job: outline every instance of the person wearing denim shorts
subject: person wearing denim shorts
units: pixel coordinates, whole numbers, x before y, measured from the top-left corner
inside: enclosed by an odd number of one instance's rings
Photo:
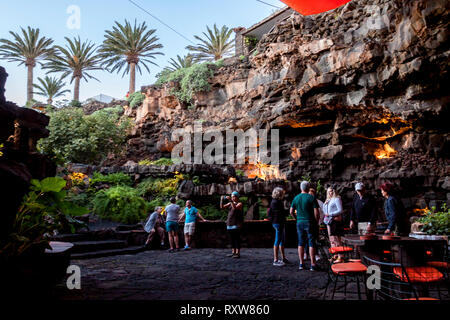
[[[310,184],[306,181],[301,182],[301,193],[295,197],[291,205],[290,214],[297,219],[298,249],[299,261],[300,259],[299,268],[300,270],[304,269],[304,249],[306,242],[305,238],[303,236],[306,234],[309,247],[309,251],[311,259],[311,266],[310,270],[312,271],[316,270],[316,261],[315,257],[316,245],[316,233],[315,231],[318,226],[318,222],[320,218],[319,206],[315,197],[309,194]]]
[[[171,204],[166,207],[165,211],[167,215],[166,220],[166,230],[169,235],[169,239],[170,247],[169,252],[174,252],[174,250],[179,251],[178,225],[178,220],[179,216],[180,208],[181,207],[176,204],[176,200],[173,196],[170,200]]]

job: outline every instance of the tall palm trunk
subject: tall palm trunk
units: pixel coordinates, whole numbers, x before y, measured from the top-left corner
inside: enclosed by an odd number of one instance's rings
[[[47,103],[48,105],[52,105],[53,101],[52,98],[48,98]]]
[[[135,92],[136,76],[136,64],[133,62],[131,62],[130,65],[130,79],[129,94],[131,94]]]
[[[27,102],[31,101],[33,98],[33,73],[34,65],[32,64],[28,64],[27,67],[28,67],[27,82]]]
[[[80,86],[80,82],[81,78],[79,77],[75,77],[74,94],[74,100],[79,101]]]

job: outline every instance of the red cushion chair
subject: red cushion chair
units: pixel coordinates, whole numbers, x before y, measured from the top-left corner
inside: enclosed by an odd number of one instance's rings
[[[353,251],[353,247],[339,246],[337,247],[333,247],[329,248],[329,252],[332,254],[348,253]]]
[[[427,297],[418,297],[420,298],[415,299],[417,298],[413,298],[403,299],[404,300],[418,300],[422,301],[429,300],[439,300],[439,299]]]
[[[433,267],[438,269],[442,269],[449,270],[450,268],[450,264],[449,262],[439,261],[431,261],[427,262],[427,264],[428,266]]]
[[[331,269],[335,275],[346,275],[354,273],[366,273],[367,271],[367,267],[363,264],[360,262],[348,262],[346,263],[341,263],[331,265]]]
[[[423,283],[434,282],[439,281],[443,279],[444,275],[435,268],[427,266],[428,267],[404,267],[406,268],[398,267],[394,267],[393,272],[401,281],[408,282],[409,277],[409,282],[414,283]]]

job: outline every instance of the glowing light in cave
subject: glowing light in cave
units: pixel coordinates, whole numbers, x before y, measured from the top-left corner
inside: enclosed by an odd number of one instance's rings
[[[374,154],[375,155],[377,159],[381,159],[390,158],[398,152],[387,143],[385,143],[382,149],[377,150]]]
[[[412,216],[423,216],[427,214],[431,210],[427,207],[423,209],[416,208],[412,210],[413,212]]]
[[[301,154],[300,149],[296,148],[297,147],[292,147],[291,150],[291,156],[293,160],[299,160],[301,158]]]
[[[264,180],[285,180],[286,176],[280,172],[279,167],[274,165],[270,165],[259,162],[255,163],[257,164],[248,165],[246,169],[245,168],[245,173],[248,178],[258,178]]]

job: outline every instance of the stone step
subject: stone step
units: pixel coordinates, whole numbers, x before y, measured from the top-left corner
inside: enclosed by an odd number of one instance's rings
[[[145,246],[133,246],[131,247],[105,250],[76,253],[72,253],[71,255],[71,259],[74,260],[88,259],[104,257],[117,255],[134,254],[145,251]]]
[[[53,236],[50,239],[53,241],[66,242],[71,242],[88,241],[92,240],[92,235],[88,233],[80,233],[78,234],[61,234]]]
[[[79,253],[99,251],[117,249],[122,249],[127,247],[127,241],[119,240],[106,240],[102,241],[81,241],[71,242],[75,245],[74,246],[72,250],[72,253]]]

